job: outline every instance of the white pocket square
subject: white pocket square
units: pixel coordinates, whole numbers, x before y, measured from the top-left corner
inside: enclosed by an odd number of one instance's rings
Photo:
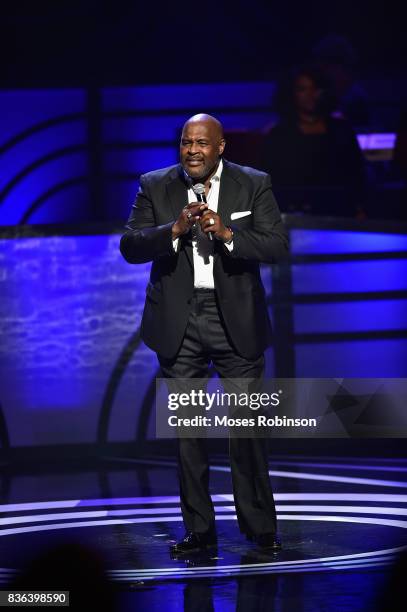
[[[231,214],[231,220],[235,220],[249,215],[251,214],[251,211],[243,211],[239,212],[235,212]]]

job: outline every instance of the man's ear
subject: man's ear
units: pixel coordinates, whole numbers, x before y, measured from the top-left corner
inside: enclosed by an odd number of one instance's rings
[[[223,139],[221,139],[219,146],[219,155],[222,155],[224,151],[226,143],[227,142]]]

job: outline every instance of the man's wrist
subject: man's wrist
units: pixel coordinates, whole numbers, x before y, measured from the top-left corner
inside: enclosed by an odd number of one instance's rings
[[[226,238],[223,240],[224,244],[231,244],[233,240],[233,231],[230,227],[226,227],[227,233]]]
[[[172,227],[172,240],[176,240],[178,238],[182,235],[182,233],[179,229],[176,223],[174,223]]]

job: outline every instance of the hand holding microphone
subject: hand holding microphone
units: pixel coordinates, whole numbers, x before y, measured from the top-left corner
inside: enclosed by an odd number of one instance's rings
[[[184,234],[186,234],[199,219],[204,210],[206,210],[208,205],[203,203],[198,202],[194,202],[189,204],[183,208],[177,220],[172,227],[172,236],[173,240]]]
[[[172,236],[173,240],[186,233],[194,226],[196,222],[199,222],[203,233],[205,233],[210,241],[213,241],[213,235],[218,239],[228,243],[232,238],[232,231],[224,225],[220,216],[216,213],[208,208],[205,193],[205,187],[200,182],[190,186],[197,197],[198,202],[192,202],[183,208],[177,220],[172,227]]]
[[[213,235],[218,239],[227,242],[232,238],[232,231],[224,225],[220,216],[216,213],[208,208],[206,208],[200,216],[199,221],[202,231],[207,235],[209,240],[213,241]],[[206,203],[205,188],[202,183],[197,183],[191,186],[197,197],[198,201]]]
[[[204,184],[200,183],[197,183],[192,185],[192,189],[197,197],[198,202],[202,202],[206,204],[207,202],[205,192],[205,188]],[[209,240],[212,241],[213,239],[212,233],[208,233],[206,231]],[[214,222],[213,218],[210,218],[209,222],[209,226],[213,226]],[[204,232],[204,228],[202,222],[201,221],[201,228]]]

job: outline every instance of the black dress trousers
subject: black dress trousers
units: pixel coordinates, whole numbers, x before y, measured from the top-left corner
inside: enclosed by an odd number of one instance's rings
[[[162,372],[164,378],[190,378],[209,379],[208,369],[211,362],[221,378],[252,378],[261,379],[264,374],[264,356],[251,360],[246,359],[236,353],[229,338],[218,309],[215,291],[200,289],[194,291],[191,313],[181,347],[173,360],[158,356]],[[242,533],[258,535],[266,533],[276,533],[277,526],[275,505],[268,472],[268,438],[243,438],[229,437],[229,450],[234,499],[239,527]],[[215,517],[214,508],[209,492],[209,464],[205,438],[180,438],[178,440],[178,468],[182,514],[187,531],[202,533],[214,529]]]

